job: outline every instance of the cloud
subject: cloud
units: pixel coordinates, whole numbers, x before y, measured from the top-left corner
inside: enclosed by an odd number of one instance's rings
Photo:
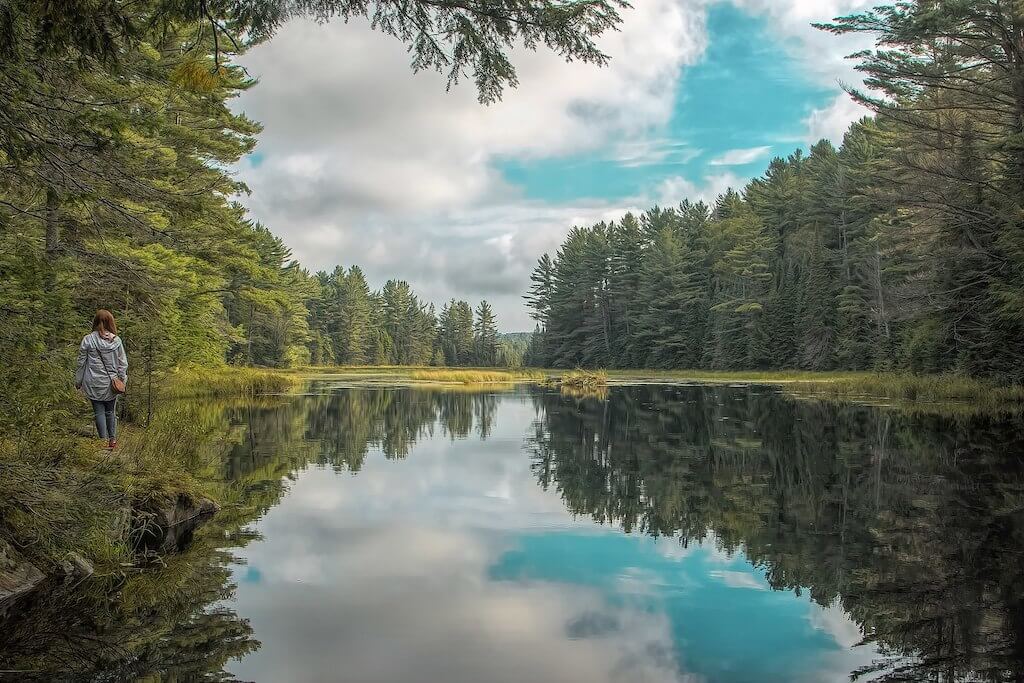
[[[821,607],[811,602],[808,618],[813,627],[829,634],[841,648],[849,649],[859,644],[863,639],[863,634],[860,626],[848,616],[837,597],[828,607]]]
[[[392,276],[406,278],[428,297],[441,299],[451,292],[473,298],[519,292],[528,280],[518,261],[526,243],[539,241],[528,231],[563,232],[568,226],[553,224],[554,214],[589,219],[595,212],[593,206],[561,206],[529,217],[526,204],[494,168],[499,159],[529,160],[610,149],[624,166],[637,166],[667,159],[681,161],[694,153],[686,148],[651,144],[651,134],[669,121],[682,68],[695,62],[705,49],[704,8],[698,4],[666,0],[648,0],[626,14],[621,30],[602,37],[601,46],[614,59],[604,70],[583,63],[567,63],[548,51],[514,50],[521,85],[492,107],[479,106],[471,83],[446,92],[444,78],[433,73],[412,74],[405,46],[358,21],[320,25],[305,21],[290,21],[273,40],[254,49],[242,62],[262,82],[239,98],[236,108],[264,124],[256,159],[241,162],[238,173],[253,191],[244,201],[254,216],[282,236],[302,262],[316,269],[351,263],[365,265],[375,286]],[[503,328],[527,324],[517,296],[498,308]],[[496,209],[505,209],[504,219],[496,220]],[[444,269],[429,261],[443,259]]]
[[[715,166],[736,166],[750,164],[770,153],[772,146],[762,146],[758,147],[736,149],[730,150],[711,160],[708,165]]]
[[[860,76],[847,56],[872,46],[871,39],[860,35],[836,36],[814,28],[811,23],[827,22],[836,17],[868,9],[878,4],[877,0],[728,0],[735,6],[750,13],[764,17],[770,23],[773,32],[791,55],[798,60],[807,75],[823,85],[834,86],[841,82],[852,84],[862,82]]]
[[[873,113],[855,101],[845,92],[838,95],[826,108],[813,110],[805,121],[807,131],[805,141],[807,145],[812,145],[823,139],[828,139],[835,145],[840,145],[843,141],[844,136],[851,123]]]
[[[700,184],[694,182],[682,176],[672,176],[662,181],[656,189],[655,196],[657,203],[663,206],[673,206],[685,199],[695,202],[701,201],[709,205],[713,205],[716,199],[728,189],[741,190],[746,186],[748,179],[731,172],[707,175]]]
[[[757,590],[762,591],[767,589],[766,583],[748,571],[713,570],[709,572],[709,576],[720,581],[729,588]]]
[[[439,304],[450,297],[492,300],[504,331],[533,328],[520,300],[534,262],[545,251],[553,251],[571,226],[616,217],[651,200],[674,203],[684,196],[712,201],[724,187],[745,185],[746,178],[716,173],[696,182],[674,175],[639,197],[627,200],[576,200],[554,204],[526,200],[502,175],[497,162],[510,159],[523,163],[589,153],[625,169],[688,165],[702,153],[703,142],[665,138],[665,130],[677,105],[683,70],[699,61],[707,46],[706,12],[717,0],[645,0],[626,13],[621,30],[602,37],[601,46],[613,59],[607,68],[565,63],[555,54],[517,49],[513,55],[521,85],[496,106],[480,107],[470,83],[445,92],[445,78],[433,73],[412,74],[405,46],[360,22],[319,24],[290,21],[273,40],[254,49],[242,62],[261,83],[241,96],[235,107],[265,125],[257,153],[241,163],[237,171],[253,192],[243,200],[252,214],[283,238],[303,264],[315,270],[356,263],[363,266],[375,288],[391,277],[407,278],[424,297]],[[762,16],[811,76],[828,85],[856,75],[842,58],[855,44],[812,29],[808,23],[871,4],[868,0],[728,0],[741,9]],[[824,111],[810,114],[807,128],[833,130],[844,113]]]
[[[681,165],[689,162],[701,154],[702,150],[692,147],[687,143],[658,138],[646,140],[628,140],[616,144],[612,160],[622,167],[631,168],[653,165]]]

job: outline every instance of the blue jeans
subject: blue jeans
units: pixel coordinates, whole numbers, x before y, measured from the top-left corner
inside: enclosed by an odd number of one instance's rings
[[[96,427],[100,438],[110,440],[116,438],[116,430],[117,426],[116,409],[117,397],[108,401],[92,400]]]

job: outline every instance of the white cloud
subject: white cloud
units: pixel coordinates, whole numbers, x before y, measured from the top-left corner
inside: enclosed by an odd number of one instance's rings
[[[711,206],[718,197],[730,188],[740,192],[747,183],[749,179],[730,172],[725,173],[709,175],[699,184],[681,176],[673,176],[662,181],[656,190],[655,197],[658,203],[663,206],[673,206],[687,198],[692,202],[702,201]]]
[[[718,580],[728,587],[736,589],[767,590],[765,582],[749,571],[713,570],[709,572],[709,576]]]
[[[727,0],[738,8],[765,17],[770,23],[774,34],[791,55],[798,59],[807,74],[823,84],[833,86],[839,82],[860,84],[862,78],[854,69],[854,64],[845,57],[873,45],[868,37],[854,35],[836,36],[814,28],[811,23],[827,22],[836,17],[865,10],[879,4],[876,0]]]
[[[614,59],[606,69],[565,61],[547,51],[514,51],[521,85],[496,105],[481,107],[471,84],[460,85],[447,94],[443,77],[433,73],[412,74],[405,46],[360,22],[319,24],[293,20],[271,41],[253,50],[242,62],[262,82],[239,99],[238,108],[265,125],[258,149],[259,163],[243,162],[238,171],[254,193],[244,200],[254,216],[282,236],[303,263],[315,269],[353,263],[365,265],[375,286],[391,276],[406,278],[426,296],[439,301],[451,294],[499,299],[514,288],[517,295],[498,302],[499,322],[508,330],[528,325],[519,297],[530,272],[519,263],[527,245],[542,242],[546,249],[571,226],[560,221],[573,216],[585,220],[615,207],[593,206],[538,207],[521,201],[493,166],[502,157],[526,160],[610,148],[624,164],[636,166],[668,160],[682,163],[696,152],[684,146],[650,144],[651,135],[670,120],[681,69],[699,58],[705,47],[704,6],[675,0],[648,0],[626,13],[621,30],[602,37],[601,46]],[[473,288],[456,291],[450,286],[455,280],[477,278]],[[463,242],[451,239],[461,231]],[[529,254],[531,264],[541,253]]]
[[[840,647],[848,649],[854,647],[864,639],[860,626],[848,616],[837,598],[832,604],[824,608],[811,603],[809,613],[809,619],[812,626],[816,629],[829,633]]]
[[[713,159],[708,163],[712,166],[736,166],[749,164],[769,154],[771,150],[771,146],[761,146],[759,147],[735,149],[728,151]]]
[[[805,141],[807,145],[812,145],[823,139],[827,139],[837,146],[841,144],[845,134],[851,123],[871,114],[869,110],[855,101],[846,93],[840,93],[825,109],[814,109],[805,121],[807,131]]]
[[[687,143],[664,139],[649,139],[627,140],[615,144],[613,160],[620,166],[629,168],[653,165],[677,165],[686,164],[701,154],[702,150],[692,147]]]

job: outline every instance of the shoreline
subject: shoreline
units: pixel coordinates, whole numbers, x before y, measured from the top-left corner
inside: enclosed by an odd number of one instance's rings
[[[713,385],[737,384],[775,386],[795,395],[841,400],[848,399],[867,399],[925,404],[932,403],[969,403],[977,407],[1001,410],[1024,410],[1024,385],[1001,385],[984,380],[952,375],[915,375],[904,373],[851,372],[847,371],[720,371],[698,370],[617,369],[605,371],[608,386],[624,386],[644,384],[663,385],[690,383]],[[419,366],[338,366],[334,367],[310,367],[278,371],[308,379],[401,381],[410,385],[540,383],[559,380],[573,370],[552,369],[438,368]],[[460,379],[444,379],[448,375],[477,373],[493,376],[485,381],[467,382]],[[493,375],[508,374],[508,382],[496,380]]]

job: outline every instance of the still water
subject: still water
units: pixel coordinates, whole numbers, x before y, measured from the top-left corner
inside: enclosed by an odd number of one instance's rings
[[[203,420],[222,422],[229,439],[211,475],[223,481],[225,508],[184,553],[113,599],[108,614],[62,625],[63,638],[31,654],[28,638],[7,640],[37,669],[76,668],[74,680],[217,680],[374,683],[699,682],[890,680],[1021,680],[1024,675],[1024,429],[1019,419],[920,412],[799,400],[759,387],[615,387],[607,397],[575,398],[533,388],[478,393],[402,388],[365,388],[317,383],[306,396],[206,409]],[[38,605],[44,615],[21,625],[68,620],[76,607]]]

